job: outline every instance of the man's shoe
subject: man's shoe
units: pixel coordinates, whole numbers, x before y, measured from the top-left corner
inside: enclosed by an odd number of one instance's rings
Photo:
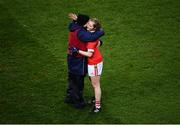
[[[87,103],[90,105],[95,105],[95,97],[92,97],[91,100],[90,99]]]
[[[74,106],[75,108],[80,109],[84,108],[86,105],[86,103],[85,102],[81,102],[79,103],[75,103]]]

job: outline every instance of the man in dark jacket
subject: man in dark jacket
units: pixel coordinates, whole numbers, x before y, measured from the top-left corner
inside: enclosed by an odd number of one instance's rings
[[[103,34],[104,36],[104,31],[99,31],[92,33],[86,31],[83,27],[88,21],[89,20],[89,16],[80,14],[78,16],[75,14],[69,14],[70,19],[72,19],[72,21],[69,25],[69,29],[68,48],[67,63],[68,61],[68,83],[67,94],[65,100],[66,103],[70,103],[74,105],[77,108],[82,108],[85,106],[85,102],[83,96],[84,82],[84,78],[87,72],[87,66],[86,57],[83,56],[78,54],[74,55],[71,51],[71,48],[74,47],[81,50],[86,50],[86,42],[90,41],[94,41],[101,37]],[[81,39],[82,41],[79,40]]]

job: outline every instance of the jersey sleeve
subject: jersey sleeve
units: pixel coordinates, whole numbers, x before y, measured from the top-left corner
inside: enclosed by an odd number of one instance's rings
[[[88,53],[89,52],[94,52],[94,51],[97,46],[97,42],[88,42],[86,45]]]

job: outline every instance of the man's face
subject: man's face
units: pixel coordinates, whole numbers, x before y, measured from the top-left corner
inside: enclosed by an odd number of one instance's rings
[[[94,22],[90,20],[89,20],[86,25],[88,31],[94,31]]]

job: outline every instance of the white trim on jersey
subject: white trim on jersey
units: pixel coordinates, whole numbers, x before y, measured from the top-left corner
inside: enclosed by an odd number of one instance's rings
[[[94,52],[94,49],[88,49],[88,52]]]

